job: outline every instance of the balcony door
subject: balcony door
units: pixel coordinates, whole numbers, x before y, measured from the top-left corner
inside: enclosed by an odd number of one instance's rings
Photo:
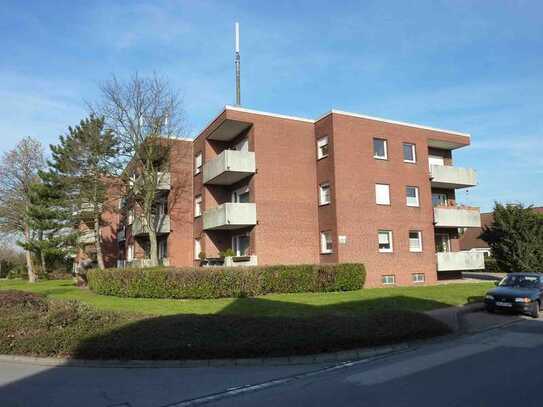
[[[451,250],[450,238],[449,234],[445,233],[435,233],[435,238],[436,252],[450,252]]]
[[[232,237],[232,248],[236,256],[247,256],[249,252],[250,242],[250,238],[248,234],[244,234],[240,235],[236,235]]]
[[[444,157],[440,156],[433,155],[429,155],[428,159],[429,165],[429,166],[436,165],[444,166],[445,165],[444,161]]]
[[[233,191],[231,197],[231,201],[234,203],[249,203],[250,201],[249,187],[245,185],[245,187],[240,188]]]
[[[239,141],[235,146],[235,150],[244,152],[248,152],[248,139],[249,138],[245,137]]]
[[[441,206],[447,206],[448,204],[448,199],[447,194],[443,193],[432,193],[432,203],[434,207]]]

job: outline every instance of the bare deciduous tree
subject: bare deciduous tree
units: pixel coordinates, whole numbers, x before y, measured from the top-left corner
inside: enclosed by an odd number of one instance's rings
[[[158,255],[157,234],[163,221],[157,212],[158,187],[162,180],[165,170],[169,165],[169,156],[172,140],[181,134],[184,122],[184,116],[180,98],[168,81],[155,75],[148,78],[141,77],[136,74],[129,80],[123,83],[115,77],[101,85],[102,101],[91,109],[98,115],[105,118],[107,126],[112,130],[119,141],[122,149],[127,158],[127,168],[122,179],[128,201],[135,207],[134,215],[149,236],[151,267],[159,264]]]
[[[25,242],[29,241],[33,232],[28,225],[26,214],[30,201],[29,195],[31,185],[38,180],[38,171],[44,168],[45,164],[43,148],[40,142],[28,137],[20,141],[14,149],[5,153],[0,161],[0,231],[6,234],[17,235],[22,235]],[[30,251],[25,250],[29,282],[37,282],[37,274],[34,269]]]

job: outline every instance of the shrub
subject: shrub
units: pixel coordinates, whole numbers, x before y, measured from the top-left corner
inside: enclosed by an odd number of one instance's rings
[[[485,272],[497,273],[501,272],[501,270],[498,265],[496,259],[495,259],[491,257],[485,257],[484,261],[485,267]]]
[[[38,311],[42,311],[47,310],[47,303],[45,298],[38,294],[13,290],[9,290],[5,291],[0,291],[0,309],[4,311],[16,308]]]
[[[322,292],[358,290],[363,287],[365,280],[365,270],[363,265],[346,263],[330,265],[292,265],[228,268],[155,268],[135,269],[129,268],[121,269],[91,270],[87,274],[90,289],[99,294],[126,297],[164,298],[186,298],[205,299],[231,297],[249,297],[271,293]]]

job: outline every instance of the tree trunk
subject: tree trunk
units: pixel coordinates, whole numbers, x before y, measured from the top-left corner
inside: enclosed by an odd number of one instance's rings
[[[155,267],[159,265],[158,254],[157,235],[156,232],[153,227],[149,227],[149,233],[150,251],[150,255],[151,267]]]
[[[25,250],[25,256],[26,260],[28,277],[28,281],[32,283],[36,282],[38,279],[38,277],[34,270],[31,254],[29,250]],[[28,225],[24,225],[24,236],[27,243],[30,239],[30,234],[29,230]]]
[[[47,273],[46,261],[44,252],[42,251],[44,250],[40,250],[40,257],[42,273],[45,276]]]
[[[99,216],[95,216],[94,222],[95,244],[98,266],[101,270],[104,270],[105,268],[102,249],[102,239],[100,231],[100,218]]]

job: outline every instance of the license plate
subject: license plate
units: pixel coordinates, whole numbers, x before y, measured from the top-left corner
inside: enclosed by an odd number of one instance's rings
[[[510,303],[497,301],[496,304],[496,306],[505,307],[512,307],[512,304]]]

